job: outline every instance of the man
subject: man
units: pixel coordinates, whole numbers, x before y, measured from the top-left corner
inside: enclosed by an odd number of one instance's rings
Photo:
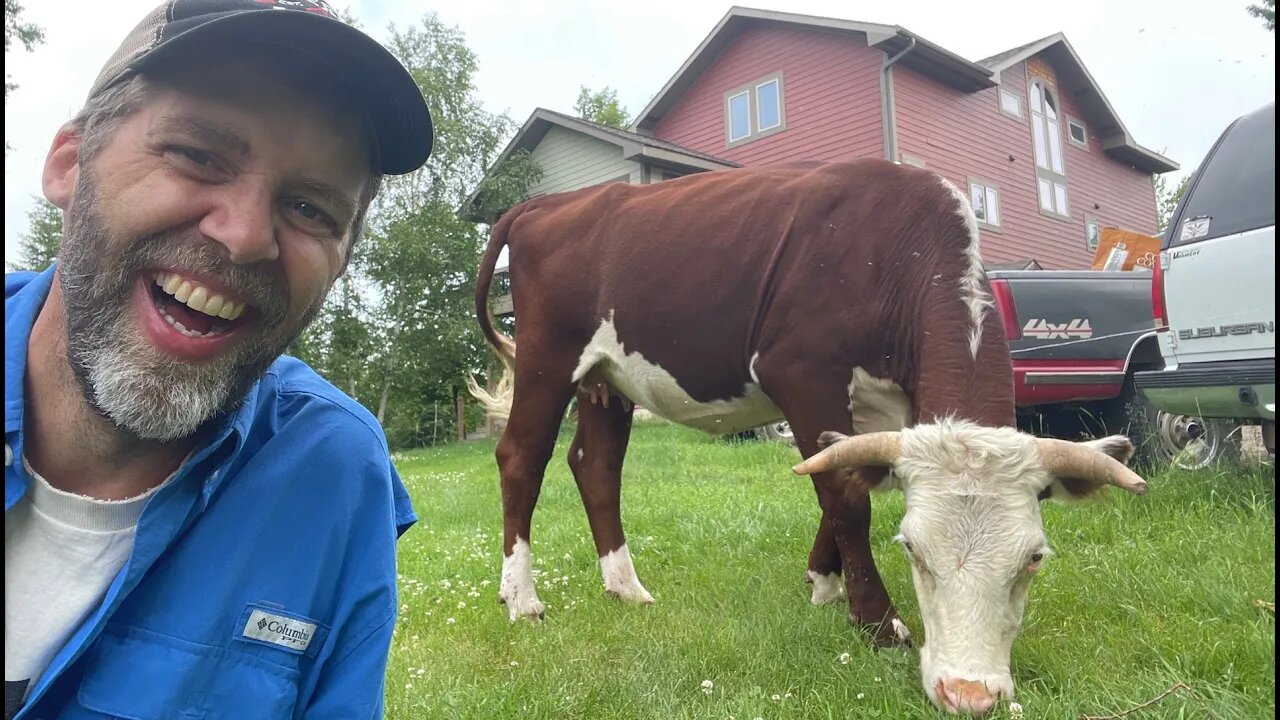
[[[5,718],[366,718],[380,716],[387,655],[396,618],[395,542],[416,519],[374,417],[283,351],[314,316],[348,259],[382,175],[412,172],[430,156],[432,125],[422,94],[404,67],[373,40],[339,21],[314,0],[171,0],[144,19],[102,70],[79,114],[56,133],[43,170],[43,191],[65,214],[59,260],[50,271],[6,276]]]

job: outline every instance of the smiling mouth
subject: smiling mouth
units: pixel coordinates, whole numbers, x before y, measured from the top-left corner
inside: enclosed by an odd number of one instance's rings
[[[214,338],[230,332],[243,324],[248,305],[177,274],[161,271],[153,274],[149,289],[154,304],[161,317],[176,331],[189,338]]]

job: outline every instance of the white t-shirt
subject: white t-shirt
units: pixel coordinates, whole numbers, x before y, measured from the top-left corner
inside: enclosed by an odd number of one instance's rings
[[[28,692],[60,649],[90,613],[98,607],[106,591],[131,554],[138,520],[147,501],[161,486],[124,501],[105,501],[57,490],[38,474],[22,459],[31,483],[28,493],[5,514],[5,718],[9,720],[24,703]]]

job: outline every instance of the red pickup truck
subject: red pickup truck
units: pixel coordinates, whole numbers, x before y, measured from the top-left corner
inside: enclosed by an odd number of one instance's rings
[[[1019,428],[1034,434],[1072,439],[1121,432],[1131,436],[1143,461],[1203,467],[1223,453],[1238,450],[1239,434],[1232,423],[1156,411],[1134,387],[1134,372],[1163,368],[1152,311],[1152,275],[1146,271],[1030,271],[988,271],[995,302],[1003,321],[1012,356]],[[762,437],[777,438],[790,435],[784,422],[761,428]]]

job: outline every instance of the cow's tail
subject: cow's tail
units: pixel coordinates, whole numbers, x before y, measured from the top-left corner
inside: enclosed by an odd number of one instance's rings
[[[490,416],[506,419],[510,415],[514,390],[515,360],[516,344],[512,338],[495,329],[489,306],[489,293],[498,258],[507,242],[507,235],[512,224],[523,208],[518,207],[506,212],[492,228],[486,250],[481,262],[475,290],[475,303],[477,319],[484,336],[502,363],[503,372],[493,391],[489,391],[479,385],[470,374],[466,379],[468,391],[486,410]]]

